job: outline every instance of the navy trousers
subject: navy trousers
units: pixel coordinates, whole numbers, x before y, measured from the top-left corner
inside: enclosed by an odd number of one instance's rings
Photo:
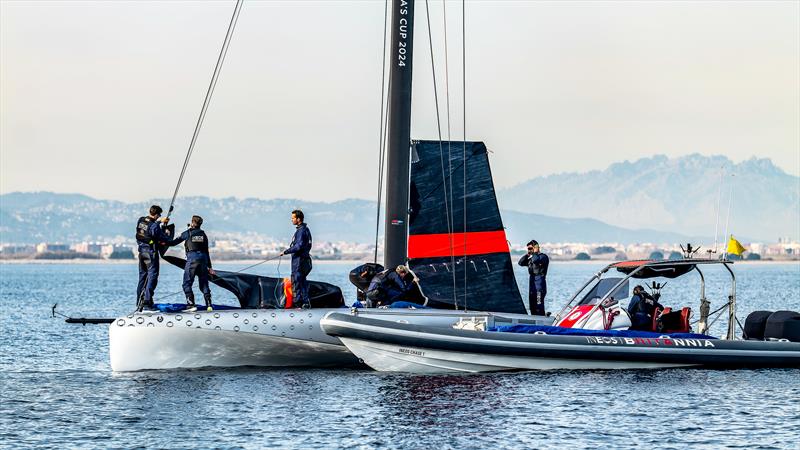
[[[312,268],[311,258],[298,258],[292,260],[292,283],[293,303],[299,306],[303,304],[308,304],[310,307],[309,293],[308,295],[309,288],[307,280],[307,276],[310,272]]]
[[[139,248],[139,279],[137,287],[137,306],[153,305],[153,300],[154,292],[157,286],[159,271],[159,255],[154,249],[148,248]],[[142,302],[141,305],[138,302]]]
[[[188,252],[184,271],[183,284],[182,286],[187,298],[194,302],[194,295],[192,289],[195,277],[199,279],[199,287],[205,298],[209,299],[211,294],[209,286],[208,275],[208,267],[205,255],[198,253]]]
[[[529,293],[529,308],[532,315],[538,315],[545,316],[545,306],[544,302],[547,291],[546,280],[543,276],[530,276]]]

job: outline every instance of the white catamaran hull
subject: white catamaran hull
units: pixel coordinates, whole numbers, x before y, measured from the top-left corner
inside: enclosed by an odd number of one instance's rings
[[[301,365],[316,366],[329,366],[353,364],[357,361],[342,345],[272,336],[258,333],[189,328],[170,329],[166,328],[116,327],[112,326],[110,330],[110,353],[112,369],[116,371],[134,371],[148,369],[255,366],[272,366],[276,367]]]
[[[133,371],[155,369],[252,366],[273,367],[305,366],[324,367],[345,366],[358,364],[358,358],[351,353],[337,337],[327,335],[320,326],[320,321],[327,313],[349,311],[342,308],[321,308],[305,310],[246,310],[242,309],[187,313],[140,313],[119,318],[109,326],[109,348],[111,367],[113,371]],[[489,315],[483,312],[421,309],[359,309],[358,314],[366,317],[394,322],[449,328],[461,319]],[[502,314],[507,320],[522,323],[550,324],[553,319],[516,314]]]

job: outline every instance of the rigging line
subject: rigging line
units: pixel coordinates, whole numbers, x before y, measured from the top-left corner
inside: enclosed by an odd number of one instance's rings
[[[221,50],[208,88],[206,94],[187,152],[180,175],[173,194],[167,214],[168,219],[174,209],[174,203],[181,185],[198,137],[212,96],[216,86],[223,63],[227,53],[243,2],[243,0],[237,0]]]
[[[278,259],[279,263],[278,269],[279,269],[282,255],[276,255],[278,256],[273,256],[265,259],[259,262],[238,270],[233,272],[234,273],[240,273],[251,268],[252,268],[273,260]]]
[[[450,216],[450,220],[453,225],[453,229],[455,228],[453,190],[453,183],[452,154],[450,105],[449,96],[449,75],[447,29],[446,0],[442,0],[443,12],[444,49],[445,75],[445,95],[446,105],[447,127],[447,145],[449,181],[449,199],[451,207]],[[457,278],[454,254],[451,257],[453,265],[454,300],[457,294],[456,279]],[[464,246],[466,252],[466,235],[464,235]],[[463,267],[466,274],[466,259]],[[454,253],[454,251],[451,244],[451,252]]]
[[[379,232],[381,212],[381,205],[384,165],[385,151],[384,125],[385,115],[385,81],[387,69],[386,57],[388,19],[388,0],[384,0],[384,19],[383,42],[382,79],[381,77],[381,103],[379,131],[379,163],[376,214],[375,240],[374,259],[374,263],[377,265]]]
[[[437,87],[435,69],[435,65],[432,39],[431,24],[429,12],[429,1],[425,0],[427,27],[429,39],[429,46],[431,58],[431,63],[434,95],[436,114],[441,166],[442,170],[442,182],[446,185],[444,158],[444,151],[442,143],[442,136]],[[449,241],[451,261],[453,269],[453,296],[455,309],[458,309],[456,287],[455,261],[453,241],[450,208],[448,204],[448,195],[446,186],[445,186],[444,199]]]
[[[465,0],[462,0],[462,85],[463,115],[463,125],[462,129],[463,133],[462,177],[463,181],[463,232],[466,237],[467,229],[467,177],[466,164],[467,160],[466,149],[466,90],[465,85],[466,75],[465,50],[466,44],[465,35]],[[466,241],[465,239],[464,252],[465,269],[464,274],[464,309],[467,310],[467,279],[466,264],[467,254]]]

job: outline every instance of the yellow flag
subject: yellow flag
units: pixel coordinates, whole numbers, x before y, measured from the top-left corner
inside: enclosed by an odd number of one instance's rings
[[[727,254],[741,255],[747,249],[731,235],[729,242],[727,246]]]

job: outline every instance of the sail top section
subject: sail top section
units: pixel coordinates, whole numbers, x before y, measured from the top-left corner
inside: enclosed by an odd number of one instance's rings
[[[411,169],[408,254],[410,266],[421,280],[423,291],[429,299],[429,306],[514,313],[526,313],[514,275],[508,244],[497,201],[486,147],[483,142],[414,141]]]

